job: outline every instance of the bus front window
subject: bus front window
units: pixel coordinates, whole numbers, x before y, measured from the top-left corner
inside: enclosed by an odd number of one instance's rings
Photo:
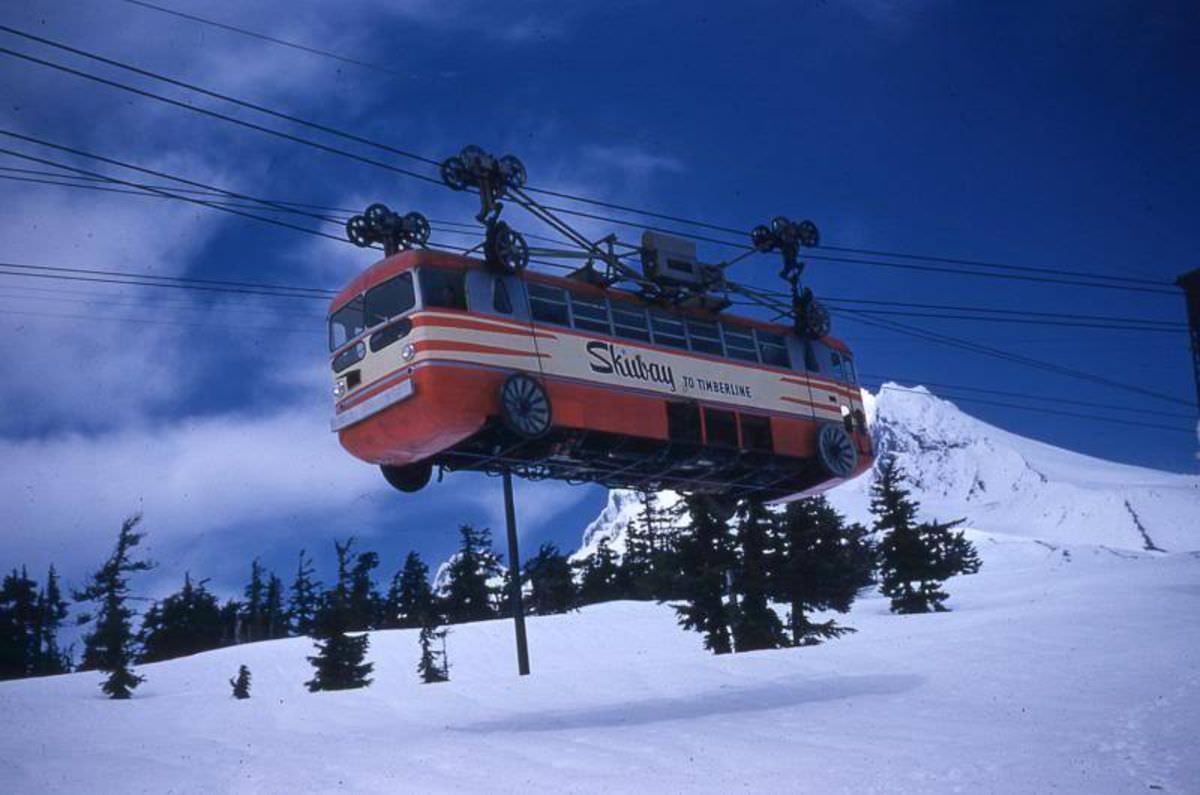
[[[412,309],[415,304],[415,296],[412,273],[407,271],[368,290],[365,296],[365,326],[369,328],[398,316]]]
[[[466,310],[466,306],[464,273],[460,271],[428,267],[420,270],[418,274],[421,292],[423,307],[427,308],[436,307]]]
[[[331,352],[360,334],[365,328],[364,304],[362,296],[357,296],[343,307],[331,315],[329,322],[329,344]]]

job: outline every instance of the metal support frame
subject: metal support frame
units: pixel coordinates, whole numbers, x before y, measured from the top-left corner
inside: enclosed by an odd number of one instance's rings
[[[529,675],[530,671],[529,657],[522,597],[519,554],[511,469],[505,468],[502,475],[508,543],[510,600],[512,605],[519,675]]]
[[[1200,401],[1200,268],[1179,276],[1176,283],[1184,292],[1186,297],[1193,364],[1198,401]]]

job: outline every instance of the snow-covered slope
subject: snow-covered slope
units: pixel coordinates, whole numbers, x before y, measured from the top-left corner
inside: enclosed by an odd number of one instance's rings
[[[1200,774],[1195,731],[1200,702],[1200,556],[1106,550],[1096,546],[1056,547],[1014,536],[973,534],[984,559],[983,572],[951,582],[953,613],[894,617],[879,596],[864,597],[844,620],[859,632],[819,647],[715,657],[702,650],[700,636],[680,629],[670,608],[650,603],[609,603],[573,614],[529,619],[533,676],[516,677],[511,622],[497,621],[454,627],[447,641],[453,681],[425,686],[416,681],[417,642],[414,631],[372,632],[373,685],[365,690],[315,694],[305,691],[311,645],[304,638],[251,644],[141,668],[148,680],[128,703],[104,700],[95,673],[0,683],[0,792],[258,792],[583,792],[1040,793],[1194,793]],[[226,682],[244,662],[253,674],[252,699],[235,702]]]
[[[907,474],[914,497],[921,503],[923,518],[966,519],[967,527],[1056,543],[1106,545],[1117,549],[1182,551],[1200,549],[1200,477],[1173,474],[1101,460],[1021,437],[970,417],[951,402],[935,397],[922,387],[895,389],[885,387],[878,396],[864,394],[878,450],[894,454]],[[585,530],[579,557],[590,554],[602,537],[617,551],[624,550],[624,529],[642,508],[637,494],[614,490],[604,511]],[[870,525],[869,495],[873,472],[827,493],[831,502],[851,520]],[[676,496],[664,492],[664,505],[673,502]]]

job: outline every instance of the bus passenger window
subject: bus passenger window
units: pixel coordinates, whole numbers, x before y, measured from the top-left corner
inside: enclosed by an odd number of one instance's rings
[[[687,348],[683,322],[679,318],[656,312],[650,314],[654,342],[661,345],[683,349]]]
[[[857,384],[857,376],[853,360],[848,356],[843,356],[843,360],[845,371],[845,380],[849,383],[855,385]]]
[[[504,314],[512,314],[513,308],[510,296],[505,282],[499,277],[494,279],[493,298],[493,307],[496,312]]]
[[[367,291],[365,295],[365,324],[368,329],[411,310],[415,304],[415,295],[411,271],[407,272],[386,281]]]
[[[628,304],[623,305],[619,302],[611,302],[611,313],[616,336],[631,339],[643,341],[650,341],[647,317],[645,310]]]
[[[755,333],[758,340],[759,350],[763,364],[790,369],[791,365],[785,338],[781,335],[756,329]]]
[[[723,349],[719,330],[717,324],[689,318],[687,322],[688,334],[692,350],[699,353],[704,353],[719,356],[723,355]]]
[[[560,288],[529,282],[528,286],[530,305],[532,316],[535,321],[551,323],[565,326],[569,325],[569,315],[564,291]]]
[[[757,363],[758,358],[752,330],[737,328],[726,324],[722,327],[727,355],[734,358]]]
[[[607,305],[604,298],[586,298],[569,292],[573,319],[575,328],[590,331],[595,331],[607,335],[612,333],[609,323]]]
[[[437,268],[425,268],[419,271],[419,280],[424,308],[434,307],[466,310],[464,272]]]

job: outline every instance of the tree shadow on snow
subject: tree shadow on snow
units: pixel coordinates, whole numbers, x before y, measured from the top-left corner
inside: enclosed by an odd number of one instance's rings
[[[755,687],[737,688],[730,687],[677,698],[656,698],[579,709],[532,712],[505,718],[449,727],[453,730],[484,733],[509,731],[536,732],[598,727],[642,725],[668,721],[700,718],[718,715],[772,710],[807,703],[848,699],[866,695],[888,695],[912,690],[924,682],[924,677],[915,675],[882,674],[808,679],[790,683],[776,681]]]

